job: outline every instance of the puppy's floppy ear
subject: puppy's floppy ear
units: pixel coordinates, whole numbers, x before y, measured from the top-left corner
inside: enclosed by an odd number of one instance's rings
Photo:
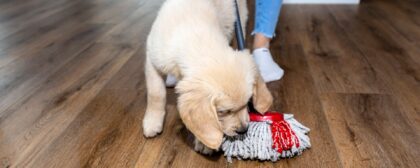
[[[265,83],[259,73],[260,72],[257,72],[256,79],[253,90],[253,94],[252,99],[254,107],[259,113],[263,114],[269,109],[273,102],[273,98]]]
[[[212,149],[218,149],[222,143],[223,133],[222,128],[218,121],[217,113],[214,104],[214,99],[205,94],[201,89],[197,89],[198,86],[193,86],[197,84],[188,82],[188,87],[185,80],[179,82],[176,87],[177,91],[180,95],[178,99],[178,108],[181,118],[183,122],[186,126],[195,136],[199,140],[208,147]]]

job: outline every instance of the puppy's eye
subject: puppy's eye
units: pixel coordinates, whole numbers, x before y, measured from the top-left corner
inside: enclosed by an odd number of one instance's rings
[[[221,114],[227,114],[231,112],[232,111],[228,109],[226,110],[218,110],[218,113]]]

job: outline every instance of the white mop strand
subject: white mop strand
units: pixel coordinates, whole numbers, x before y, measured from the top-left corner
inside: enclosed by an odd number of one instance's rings
[[[296,155],[300,155],[303,151],[311,146],[309,138],[306,134],[311,130],[304,126],[294,119],[292,114],[284,114],[284,120],[288,123],[298,139],[300,144],[297,148],[295,143],[291,150],[286,150],[281,153],[277,152],[277,150],[272,148],[273,143],[271,130],[269,122],[250,122],[249,128],[247,133],[243,135],[239,135],[235,137],[224,137],[224,141],[222,145],[222,150],[223,150],[228,162],[232,162],[232,158],[236,157],[239,160],[243,159],[247,159],[270,160],[274,162],[281,158],[285,158],[292,157]]]
[[[293,153],[293,157],[295,154],[300,155],[306,149],[310,148],[311,146],[310,139],[308,135],[307,134],[309,133],[310,129],[307,127],[306,127],[300,123],[295,119],[294,118],[292,114],[284,114],[284,120],[288,123],[298,139],[300,144],[298,148],[297,149],[296,145],[297,144],[293,145],[291,152]]]
[[[239,135],[235,137],[225,137],[222,145],[222,149],[224,152],[224,154],[227,158],[228,162],[232,162],[232,158],[235,157],[239,159],[239,160],[244,159],[254,159],[265,160],[278,161],[280,154],[276,150],[272,148],[272,140],[271,135],[270,124],[266,122],[250,122],[249,128],[247,133],[243,135]]]

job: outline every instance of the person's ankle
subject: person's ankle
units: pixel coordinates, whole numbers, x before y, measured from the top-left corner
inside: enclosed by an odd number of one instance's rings
[[[272,39],[266,37],[262,34],[261,33],[257,33],[256,35],[255,33],[253,44],[253,49],[265,48],[269,49],[270,44],[270,40]]]
[[[269,82],[281,79],[284,73],[283,69],[281,69],[279,65],[274,61],[270,52],[267,48],[258,48],[253,51],[253,57],[257,65],[261,75],[265,82]]]

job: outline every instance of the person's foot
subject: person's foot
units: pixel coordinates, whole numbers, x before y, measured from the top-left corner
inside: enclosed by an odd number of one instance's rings
[[[265,82],[269,82],[281,79],[284,73],[283,69],[281,69],[279,65],[274,61],[269,50],[266,48],[258,48],[253,51],[253,57],[260,71],[262,77]]]
[[[166,87],[174,87],[177,83],[177,78],[174,76],[170,74],[168,74],[166,78],[165,85],[166,83]]]

